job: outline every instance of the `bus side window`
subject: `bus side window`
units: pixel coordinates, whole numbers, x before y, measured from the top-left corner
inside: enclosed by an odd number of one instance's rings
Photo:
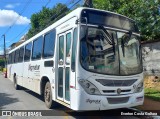
[[[11,63],[14,64],[14,57],[15,59],[14,55],[15,57],[15,52],[11,52],[13,53],[10,55],[12,55],[12,59]]]
[[[25,50],[24,61],[29,61],[30,59],[31,52],[32,42],[31,42],[25,46]]]
[[[43,37],[39,37],[39,38],[33,41],[32,55],[32,60],[36,60],[41,59],[42,53],[43,39]]]
[[[11,54],[9,54],[8,60],[8,64],[10,64]]]
[[[44,36],[44,44],[43,48],[44,46],[43,53],[43,58],[47,58],[55,56],[54,55],[55,41],[55,35],[56,37],[55,33],[55,29],[54,31],[52,31]]]
[[[19,62],[23,62],[23,57],[24,51],[24,47],[21,47],[19,51]]]
[[[73,37],[72,50],[71,64],[71,69],[74,73],[75,69],[75,60],[77,48],[77,28],[75,28],[73,33]]]
[[[19,50],[18,48],[15,52],[15,63],[17,63],[19,58]]]
[[[12,56],[10,53],[9,58],[9,64],[11,64]]]

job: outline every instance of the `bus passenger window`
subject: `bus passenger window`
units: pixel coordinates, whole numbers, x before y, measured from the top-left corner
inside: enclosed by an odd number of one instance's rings
[[[41,37],[37,39],[38,40],[33,41],[33,45],[32,54],[32,60],[40,59],[41,58],[42,50],[43,38]]]
[[[11,64],[11,54],[9,54],[8,63],[9,64]]]
[[[55,35],[56,37],[55,32],[56,31],[53,31],[49,33],[44,36],[44,45],[43,54],[43,58],[45,58],[52,57],[54,54],[55,40]]]
[[[11,63],[15,64],[14,63],[15,59],[14,61],[15,57],[15,52],[12,52],[12,58]]]
[[[30,43],[25,46],[25,50],[24,61],[26,61],[30,60],[31,51],[32,43]]]
[[[19,51],[19,62],[22,62],[23,60],[24,48],[25,47],[21,47]]]
[[[19,49],[15,51],[15,63],[17,63],[19,58]]]

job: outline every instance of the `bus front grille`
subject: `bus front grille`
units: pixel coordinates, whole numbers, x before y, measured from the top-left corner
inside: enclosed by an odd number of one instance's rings
[[[117,93],[117,90],[102,90],[104,94],[105,93]],[[131,89],[127,89],[125,90],[121,90],[121,93],[127,93],[131,91]]]
[[[95,80],[104,86],[117,87],[126,86],[130,86],[134,84],[137,80],[137,79],[123,80],[116,80],[102,79],[97,79]]]
[[[107,98],[109,104],[118,104],[127,103],[129,99],[129,97],[120,97],[118,98]]]

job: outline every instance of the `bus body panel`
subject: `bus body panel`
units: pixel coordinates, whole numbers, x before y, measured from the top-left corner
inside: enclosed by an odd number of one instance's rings
[[[49,80],[51,84],[52,90],[52,96],[54,101],[55,99],[55,90],[54,92],[55,86],[55,63],[56,65],[55,58],[55,54],[54,57],[47,59],[43,59],[42,62],[43,66],[42,64],[41,72],[44,72],[42,73],[41,74],[40,78],[41,76],[40,81],[41,83],[43,79],[43,77],[47,77]],[[53,60],[53,66],[44,66],[45,62],[52,62]],[[40,91],[40,88],[39,89]]]
[[[22,63],[10,64],[7,66],[9,79],[13,80],[14,73],[18,76],[17,80],[18,84],[35,92],[41,95],[43,91],[41,85],[44,78],[48,79],[51,85],[52,95],[53,100],[74,110],[102,110],[119,108],[136,106],[143,104],[144,98],[144,90],[138,93],[134,93],[134,89],[133,85],[124,87],[113,87],[104,86],[95,80],[97,79],[112,80],[131,80],[135,78],[138,80],[133,84],[137,85],[141,82],[143,82],[143,74],[139,74],[128,76],[119,76],[99,74],[85,70],[80,63],[80,34],[81,24],[79,23],[81,14],[81,11],[85,8],[78,8],[78,9],[66,16],[47,28],[36,35],[16,48],[10,51],[9,53],[15,51],[22,46],[34,41],[41,36],[44,38],[47,33],[55,29],[56,34],[55,39],[54,56],[46,59],[42,57],[38,60],[32,60]],[[60,41],[59,40],[60,36],[64,36],[64,49],[66,50],[67,41],[66,40],[67,33],[71,33],[71,43],[70,47],[71,53],[69,61],[70,61],[70,64],[63,64],[63,66],[60,66],[59,57],[59,45]],[[66,82],[65,75],[66,71],[66,67],[69,68],[69,100],[66,100],[65,93],[66,93],[65,88],[66,88],[65,84],[62,85],[63,89],[63,96],[59,99],[58,92],[59,83],[58,85],[59,78],[58,75],[59,67],[63,68],[63,81]],[[92,95],[87,93],[82,87],[79,82],[80,79],[87,80],[96,86],[99,90],[102,95]],[[73,43],[73,34],[76,27],[78,29],[77,38],[77,44],[75,65],[75,71],[72,71],[71,66],[72,47]],[[122,90],[130,90],[130,92],[124,92],[118,96],[117,93],[118,88]],[[105,90],[113,90],[116,92],[109,94],[103,92]],[[45,66],[45,62],[53,62],[53,66]],[[109,98],[115,98],[115,105],[114,102],[109,103]],[[65,50],[63,56],[67,56],[64,59],[68,57]],[[123,102],[118,104],[117,99]],[[125,102],[122,100],[127,98],[129,99]],[[32,52],[31,55],[32,57]]]
[[[22,86],[26,88],[29,88],[29,74],[28,76],[29,72],[29,69],[28,71],[29,66],[29,62],[24,62],[23,69],[23,82]]]
[[[28,62],[28,82],[29,80],[28,84],[30,85],[26,86],[30,88],[29,89],[35,92],[40,94],[40,89],[39,91],[40,87],[40,83],[41,75],[43,70],[42,69],[43,64],[42,60],[39,60],[35,61],[31,61],[29,64]],[[26,71],[27,69],[23,69]]]

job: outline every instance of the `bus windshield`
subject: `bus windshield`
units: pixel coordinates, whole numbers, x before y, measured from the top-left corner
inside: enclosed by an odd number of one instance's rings
[[[81,47],[80,54],[81,58],[80,60],[83,68],[84,68],[89,71],[103,74],[118,75],[130,75],[140,73],[142,72],[141,54],[140,50],[140,46],[139,37],[135,35],[122,32],[118,32],[113,30],[107,30],[106,28],[107,33],[109,33],[110,37],[111,38],[107,37],[106,32],[103,31],[105,30],[99,27],[88,27],[88,32],[89,33],[85,34],[85,30],[86,26],[81,26]],[[113,40],[112,41],[112,42],[109,41]]]

